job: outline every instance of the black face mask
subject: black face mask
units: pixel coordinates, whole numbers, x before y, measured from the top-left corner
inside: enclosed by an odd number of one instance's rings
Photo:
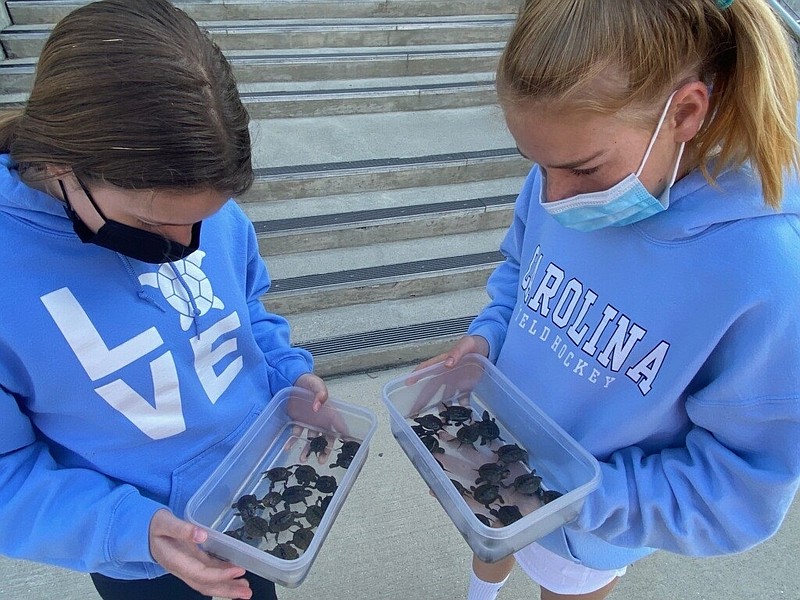
[[[95,244],[139,261],[155,264],[175,261],[186,257],[199,248],[201,221],[192,225],[192,237],[189,246],[184,245],[152,232],[140,229],[112,220],[107,219],[84,184],[76,178],[87,197],[97,212],[106,221],[95,234],[76,213],[69,202],[63,182],[58,180],[65,203],[65,212],[72,223],[74,230],[82,242]]]

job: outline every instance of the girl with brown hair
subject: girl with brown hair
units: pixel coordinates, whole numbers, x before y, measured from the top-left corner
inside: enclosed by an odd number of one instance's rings
[[[56,26],[40,57],[32,92],[24,110],[0,123],[0,271],[2,275],[0,341],[0,553],[88,572],[104,600],[232,598],[275,599],[274,585],[201,551],[206,532],[181,519],[187,501],[279,389],[296,384],[314,392],[316,409],[328,399],[325,383],[312,373],[311,355],[290,345],[287,321],[265,310],[260,298],[270,285],[253,228],[232,197],[249,189],[253,180],[248,120],[229,64],[220,51],[187,15],[165,0],[105,0],[76,9]]]

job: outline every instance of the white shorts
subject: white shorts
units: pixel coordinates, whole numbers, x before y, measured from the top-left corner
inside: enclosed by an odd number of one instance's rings
[[[533,543],[514,554],[516,561],[529,577],[542,587],[557,594],[570,595],[588,594],[597,590],[608,584],[616,578],[625,574],[627,568],[611,570],[597,570],[575,563],[552,552],[537,543]]]

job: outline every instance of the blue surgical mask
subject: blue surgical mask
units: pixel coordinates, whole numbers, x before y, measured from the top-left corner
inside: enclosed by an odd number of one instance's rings
[[[680,145],[677,159],[669,183],[657,199],[646,188],[639,179],[668,112],[674,93],[669,98],[645,153],[638,170],[607,190],[580,194],[564,199],[551,202],[546,202],[546,174],[542,171],[539,201],[544,210],[564,226],[581,231],[591,231],[611,226],[623,226],[642,220],[666,209],[669,205],[669,192],[676,178],[685,143]]]

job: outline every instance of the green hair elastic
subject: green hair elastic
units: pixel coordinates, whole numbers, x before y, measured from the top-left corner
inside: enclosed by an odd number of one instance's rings
[[[731,6],[734,0],[716,0],[716,2],[718,6],[721,10],[725,10]]]

